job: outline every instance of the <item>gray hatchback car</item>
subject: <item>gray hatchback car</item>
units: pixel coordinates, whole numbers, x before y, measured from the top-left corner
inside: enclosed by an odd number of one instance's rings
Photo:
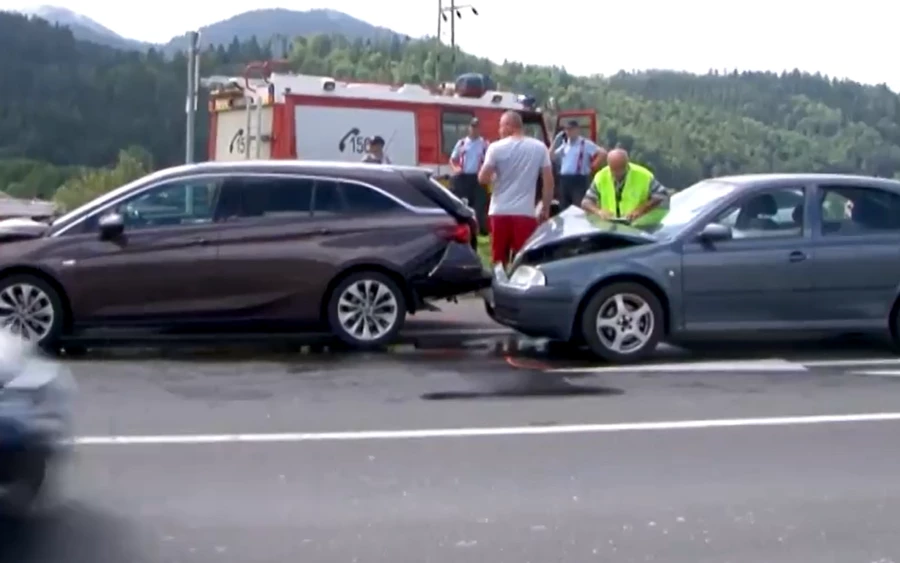
[[[669,212],[659,225],[647,230],[602,220],[573,207],[539,227],[509,268],[510,274],[495,272],[489,307],[500,322],[529,335],[585,344],[598,356],[619,364],[646,358],[661,340],[676,341],[692,337],[734,335],[759,331],[856,332],[885,332],[898,342],[898,298],[900,286],[900,181],[844,175],[775,174],[725,177],[702,181],[672,196]]]

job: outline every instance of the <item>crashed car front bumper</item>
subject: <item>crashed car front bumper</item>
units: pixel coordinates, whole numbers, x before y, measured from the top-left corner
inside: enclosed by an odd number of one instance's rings
[[[572,336],[572,330],[577,303],[569,287],[549,286],[536,286],[524,288],[510,284],[507,275],[500,269],[495,269],[491,289],[484,294],[486,305],[495,321],[533,337],[541,337],[568,342]]]

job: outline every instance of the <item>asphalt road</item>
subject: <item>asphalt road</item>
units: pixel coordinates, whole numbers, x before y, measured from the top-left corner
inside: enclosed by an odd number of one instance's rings
[[[112,359],[95,355],[69,363],[79,381],[78,433],[82,440],[63,486],[60,512],[43,523],[0,526],[0,561],[13,563],[272,562],[582,562],[900,562],[900,457],[895,446],[900,420],[840,420],[832,415],[899,412],[900,362],[879,349],[865,346],[766,350],[740,361],[718,348],[701,357],[674,353],[661,356],[662,365],[611,370],[579,357],[533,349],[526,343],[519,352],[433,350],[382,355],[215,354],[195,352],[164,355],[143,352]]]

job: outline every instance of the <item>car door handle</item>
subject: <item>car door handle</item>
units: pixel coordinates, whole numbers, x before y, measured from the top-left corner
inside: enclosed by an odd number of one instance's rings
[[[318,235],[327,235],[331,233],[331,230],[326,228],[320,228],[314,232]]]
[[[205,246],[209,244],[209,240],[205,238],[196,238],[191,241],[192,246],[193,245]]]
[[[789,261],[793,263],[805,261],[807,257],[806,253],[799,251],[794,251],[789,254]]]

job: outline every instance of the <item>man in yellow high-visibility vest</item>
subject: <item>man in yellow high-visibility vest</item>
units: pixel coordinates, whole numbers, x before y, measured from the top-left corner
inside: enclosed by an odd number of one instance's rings
[[[607,154],[607,165],[596,174],[581,204],[585,211],[605,219],[623,218],[637,225],[651,225],[659,222],[667,213],[668,191],[654,176],[652,172],[642,166],[630,162],[627,151],[617,148]]]

